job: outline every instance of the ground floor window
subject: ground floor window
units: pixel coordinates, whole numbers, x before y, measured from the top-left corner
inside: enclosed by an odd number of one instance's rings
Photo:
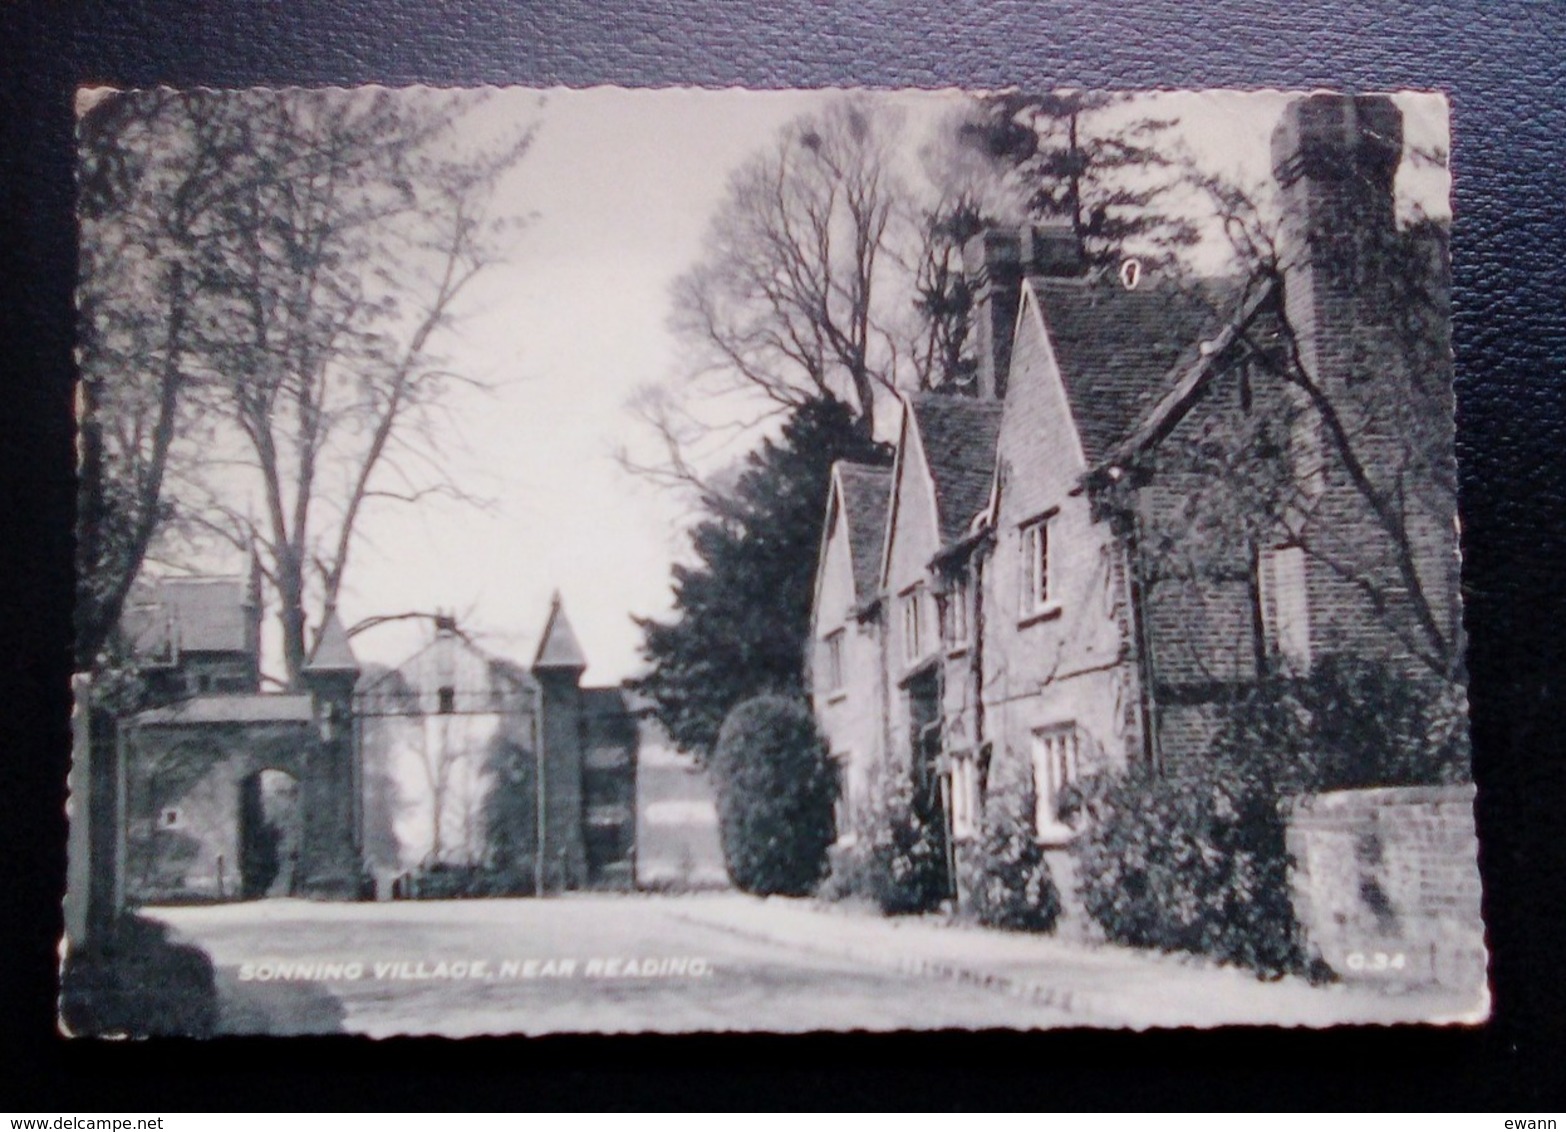
[[[851,756],[845,752],[832,755],[831,766],[836,780],[836,789],[833,810],[834,826],[837,840],[841,841],[853,834],[853,813],[855,800],[853,796],[852,777],[850,772]]]
[[[953,838],[960,840],[973,837],[977,833],[980,813],[979,780],[976,761],[971,753],[966,752],[954,757],[950,772],[951,818]]]
[[[1066,787],[1075,781],[1078,772],[1079,736],[1074,725],[1061,725],[1034,732],[1032,746],[1032,764],[1035,793],[1035,829],[1040,840],[1057,841],[1069,839],[1074,831],[1061,817],[1061,805]]]

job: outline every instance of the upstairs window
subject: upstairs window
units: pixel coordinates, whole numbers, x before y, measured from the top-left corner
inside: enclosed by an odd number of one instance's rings
[[[832,693],[841,692],[845,686],[845,676],[843,650],[844,644],[844,630],[838,629],[825,637],[823,641],[823,657],[827,692]]]
[[[1258,579],[1261,598],[1263,629],[1268,651],[1287,671],[1301,675],[1309,671],[1311,664],[1310,625],[1304,551],[1299,547],[1286,547],[1261,552],[1258,563]]]
[[[437,697],[438,701],[437,714],[446,715],[455,714],[455,686],[446,685],[439,687]]]
[[[925,653],[925,645],[923,629],[923,607],[922,592],[920,588],[916,587],[902,595],[901,603],[904,658],[909,665],[921,660]]]
[[[1052,608],[1054,600],[1050,566],[1050,519],[1046,516],[1023,525],[1020,532],[1021,548],[1019,617],[1025,618],[1046,612]]]
[[[974,837],[978,831],[979,797],[979,778],[975,760],[969,752],[953,756],[950,774],[950,815],[952,836],[956,840],[965,840]]]
[[[971,593],[968,575],[964,571],[951,580],[949,589],[942,606],[943,618],[943,636],[948,649],[959,649],[969,644],[971,631]]]

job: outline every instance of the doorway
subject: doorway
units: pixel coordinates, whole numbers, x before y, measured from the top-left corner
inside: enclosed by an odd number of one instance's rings
[[[298,780],[283,770],[264,769],[244,779],[240,785],[239,814],[239,864],[242,900],[295,895],[300,879],[301,812]]]
[[[913,788],[914,815],[930,837],[935,860],[928,898],[932,904],[955,895],[954,872],[951,866],[949,832],[941,769],[942,743],[940,674],[933,666],[914,675],[907,685]]]

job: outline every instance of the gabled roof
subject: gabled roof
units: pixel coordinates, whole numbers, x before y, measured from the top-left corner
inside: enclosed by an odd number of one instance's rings
[[[907,399],[935,490],[940,539],[944,546],[964,537],[973,518],[987,506],[990,497],[1003,407],[1000,402],[947,394],[916,394]]]
[[[1202,358],[1202,345],[1216,338],[1231,319],[1243,292],[1243,281],[1210,281],[1189,289],[1147,287],[1129,291],[1116,281],[1030,277],[1026,282],[1045,323],[1087,463],[1096,465],[1112,447],[1124,440],[1176,380],[1171,374]]]
[[[1276,297],[1277,285],[1268,278],[1253,285],[1231,318],[1193,359],[1182,359],[1179,369],[1165,382],[1165,391],[1120,442],[1102,456],[1098,469],[1128,460],[1141,450],[1157,443],[1176,425],[1199,396],[1214,371],[1215,364]]]
[[[348,635],[335,611],[326,618],[305,668],[304,672],[359,672],[359,665],[350,645]]]
[[[835,468],[846,518],[855,602],[864,602],[876,592],[881,566],[881,555],[892,482],[891,469],[839,461]]]
[[[547,623],[532,664],[532,670],[572,670],[580,672],[587,668],[587,660],[564,611],[560,596],[557,592],[553,597]]]
[[[136,652],[150,656],[171,655],[175,648],[187,652],[242,652],[248,649],[245,584],[237,577],[194,576],[161,578],[133,592],[122,622]]]

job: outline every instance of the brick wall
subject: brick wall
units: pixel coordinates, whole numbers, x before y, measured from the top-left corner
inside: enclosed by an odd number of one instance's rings
[[[1461,990],[1479,989],[1484,983],[1485,959],[1472,785],[1343,791],[1294,799],[1288,818],[1288,847],[1294,862],[1292,877],[1295,908],[1311,950],[1342,978],[1408,984],[1435,983]]]

